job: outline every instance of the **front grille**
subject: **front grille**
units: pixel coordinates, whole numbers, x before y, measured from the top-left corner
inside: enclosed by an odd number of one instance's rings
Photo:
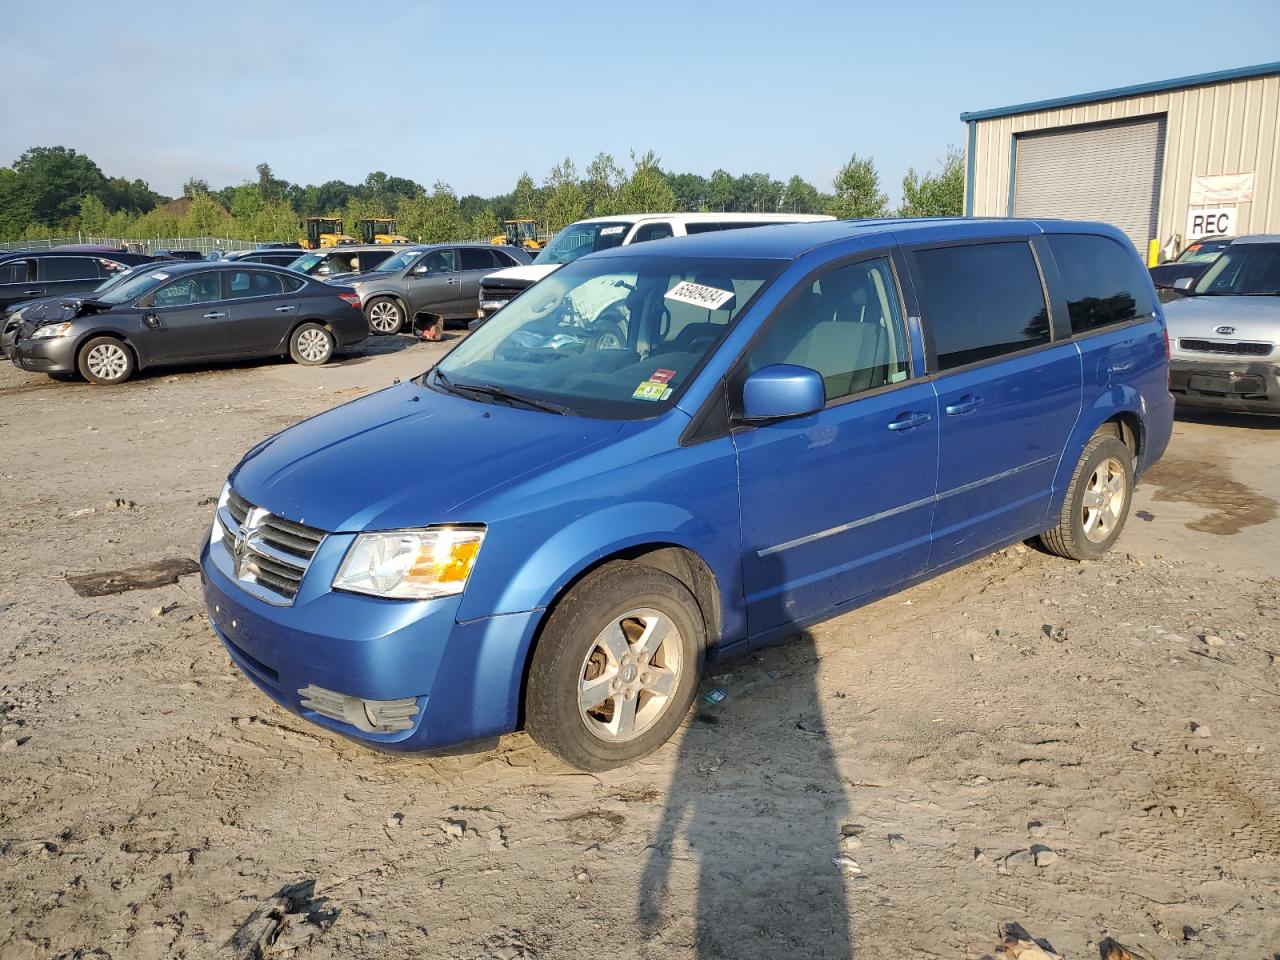
[[[274,515],[253,505],[232,490],[224,506],[219,509],[218,516],[223,531],[222,542],[234,565],[231,574],[252,592],[269,602],[288,606],[296,596],[306,570],[325,536],[324,532]]]
[[[1267,356],[1273,351],[1273,343],[1240,341],[1238,342],[1180,338],[1178,342],[1180,349],[1190,352],[1200,352],[1224,355]]]
[[[524,290],[527,286],[518,287],[489,285],[482,283],[480,288],[479,299],[483,302],[495,302],[506,303],[513,299]]]

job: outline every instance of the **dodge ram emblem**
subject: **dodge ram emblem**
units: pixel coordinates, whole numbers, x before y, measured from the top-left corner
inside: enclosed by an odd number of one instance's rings
[[[1236,333],[1236,328],[1228,325],[1222,325],[1215,328],[1215,333],[1221,335],[1230,335]]]

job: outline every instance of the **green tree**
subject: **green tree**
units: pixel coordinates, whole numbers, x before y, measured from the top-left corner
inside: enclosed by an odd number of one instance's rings
[[[108,232],[108,226],[111,216],[104,203],[95,194],[87,194],[80,199],[78,219],[80,231],[90,236],[101,237],[109,236]]]
[[[183,197],[192,198],[202,195],[206,195],[210,193],[210,186],[206,180],[197,178],[190,178],[183,185]]]
[[[940,172],[919,175],[913,167],[909,169],[902,182],[903,201],[897,212],[898,217],[962,216],[964,206],[964,152],[950,146],[945,154]]]
[[[667,172],[666,177],[672,189],[675,200],[675,210],[689,212],[697,212],[708,206],[709,183],[707,179],[697,174],[689,173],[672,174]]]
[[[650,150],[638,157],[632,152],[633,171],[626,183],[619,189],[618,202],[620,213],[641,213],[670,211],[675,203],[674,194],[659,166],[659,158]]]
[[[543,225],[548,231],[555,232],[572,223],[583,218],[587,209],[586,196],[578,181],[576,168],[571,159],[567,157],[563,162],[553,167],[545,182],[546,190],[546,199],[542,216]]]
[[[428,243],[446,242],[459,239],[464,232],[458,199],[449,184],[436,182],[430,195],[418,198],[411,198],[401,201],[399,229],[419,242]]]
[[[735,210],[734,202],[735,190],[735,180],[727,171],[718,168],[712,174],[708,182],[707,204],[711,210],[719,212],[731,211]]]
[[[226,210],[210,196],[206,194],[192,198],[189,208],[178,224],[179,235],[190,237],[223,236],[233,224]]]
[[[99,167],[88,157],[68,148],[58,147],[34,147],[26,151],[12,166],[19,179],[14,184],[16,202],[28,213],[29,219],[51,226],[61,226],[78,214],[80,198],[88,194],[100,194],[107,181]]]
[[[786,212],[805,214],[815,214],[822,213],[824,209],[824,199],[816,187],[798,175],[794,175],[789,180],[783,192],[781,200],[781,209]]]
[[[258,177],[258,188],[263,200],[267,202],[281,201],[286,195],[290,185],[287,181],[276,178],[269,164],[264,162],[257,165],[256,170]]]
[[[624,180],[624,173],[616,163],[612,155],[600,151],[588,166],[583,186],[584,198],[589,216],[607,216],[618,212],[618,193]]]
[[[537,189],[531,177],[526,172],[518,179],[515,192],[515,201],[514,218],[539,220],[541,213],[541,206]]]
[[[827,211],[840,219],[857,218],[875,218],[887,216],[888,211],[888,198],[880,189],[879,175],[871,158],[861,158],[855,153],[840,170],[833,181],[834,194]]]
[[[502,224],[488,207],[483,207],[470,219],[470,239],[488,241],[503,231]]]

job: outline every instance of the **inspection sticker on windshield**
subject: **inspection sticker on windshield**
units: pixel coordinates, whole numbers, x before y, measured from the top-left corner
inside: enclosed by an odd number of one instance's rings
[[[654,402],[665,400],[672,394],[672,388],[662,381],[650,380],[640,383],[633,394],[633,398]]]
[[[622,225],[613,226],[602,228],[599,232],[600,236],[613,235],[623,232],[626,227]]]
[[[663,383],[669,383],[676,375],[676,371],[664,368],[660,368],[651,373],[648,381]]]
[[[734,297],[734,292],[725,290],[688,281],[681,281],[665,294],[665,298],[694,305],[712,310],[717,310]]]
[[[154,273],[151,275],[153,279],[162,280],[167,280],[169,277],[169,275],[164,273]]]

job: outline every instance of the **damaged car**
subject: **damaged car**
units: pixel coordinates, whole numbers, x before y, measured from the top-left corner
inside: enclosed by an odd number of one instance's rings
[[[324,365],[340,349],[363,341],[369,333],[354,290],[315,280],[285,269],[266,266],[200,262],[167,264],[141,272],[113,288],[88,299],[63,301],[40,318],[20,323],[11,348],[11,360],[19,369],[64,378],[78,376],[102,386],[122,383],[139,370],[154,366],[284,355],[303,365]]]

